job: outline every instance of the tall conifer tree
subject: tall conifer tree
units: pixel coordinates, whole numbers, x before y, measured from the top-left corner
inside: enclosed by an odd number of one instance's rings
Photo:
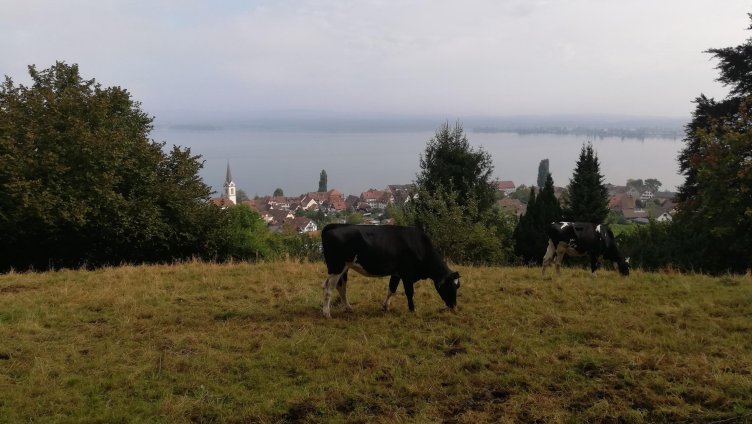
[[[596,223],[602,223],[608,215],[608,192],[604,183],[604,178],[600,171],[599,161],[591,143],[583,144],[578,161],[568,188],[569,194],[569,202],[564,212],[565,218],[569,220]]]

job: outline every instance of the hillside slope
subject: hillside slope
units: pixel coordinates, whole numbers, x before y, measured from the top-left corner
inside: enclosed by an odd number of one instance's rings
[[[0,421],[125,422],[512,422],[542,420],[548,422],[618,421],[639,422],[713,421],[752,416],[752,285],[749,277],[711,277],[696,275],[635,273],[626,279],[608,271],[593,279],[586,271],[565,269],[559,278],[541,278],[539,268],[458,268],[462,275],[458,314],[449,314],[430,283],[423,281],[416,286],[416,314],[408,313],[402,287],[387,314],[380,309],[388,281],[351,275],[348,294],[356,312],[349,314],[335,305],[331,321],[320,317],[321,290],[325,269],[323,264],[276,263],[222,265],[198,263],[170,266],[124,267],[87,271],[0,275]]]

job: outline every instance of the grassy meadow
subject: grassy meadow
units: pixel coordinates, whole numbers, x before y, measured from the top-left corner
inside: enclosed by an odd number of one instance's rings
[[[429,281],[416,285],[416,313],[409,313],[401,286],[389,312],[380,310],[388,279],[370,279],[351,273],[349,292],[354,314],[335,304],[331,321],[320,316],[321,286],[325,276],[324,263],[207,264],[199,262],[167,266],[127,266],[90,271],[0,274],[0,422],[201,422],[242,423],[309,422],[464,423],[497,422],[752,422],[752,279],[748,276],[713,277],[672,273],[633,273],[628,279],[602,270],[595,279],[582,269],[564,269],[561,276],[542,278],[538,268],[458,268],[462,276],[458,315],[448,312]]]

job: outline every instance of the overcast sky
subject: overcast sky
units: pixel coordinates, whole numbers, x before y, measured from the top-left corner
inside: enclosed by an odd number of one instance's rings
[[[387,1],[293,0],[220,1],[162,0],[136,1],[72,0],[66,1],[0,0],[0,72],[19,82],[27,81],[26,65],[47,68],[57,60],[79,64],[83,77],[127,88],[147,113],[157,116],[235,116],[270,111],[318,111],[363,114],[515,115],[591,113],[649,116],[688,117],[692,109],[691,101],[700,93],[723,98],[726,92],[715,80],[718,71],[705,49],[737,45],[750,38],[748,12],[752,12],[752,2],[737,0],[411,0]]]

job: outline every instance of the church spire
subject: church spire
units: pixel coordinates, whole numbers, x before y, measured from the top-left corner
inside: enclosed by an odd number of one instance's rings
[[[228,160],[227,167],[225,184],[228,184],[233,181],[229,162]]]
[[[236,187],[231,173],[229,161],[228,160],[226,175],[226,180],[224,184],[224,197],[228,198],[233,204],[237,204],[236,195]]]

